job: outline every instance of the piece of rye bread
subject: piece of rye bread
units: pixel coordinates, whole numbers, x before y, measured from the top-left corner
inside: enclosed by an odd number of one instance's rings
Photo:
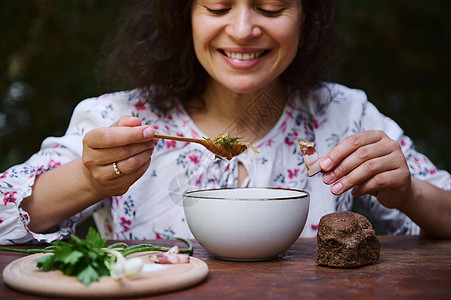
[[[320,265],[332,267],[347,268],[352,268],[374,263],[378,261],[380,256],[380,243],[369,220],[362,215],[357,213],[345,211],[325,215],[321,219],[318,228],[317,240],[318,246],[315,262]]]

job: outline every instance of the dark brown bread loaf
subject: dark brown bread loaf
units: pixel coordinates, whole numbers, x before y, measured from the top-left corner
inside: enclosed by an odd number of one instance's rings
[[[380,256],[380,243],[370,222],[362,215],[352,212],[345,211],[328,214],[322,217],[319,224],[317,238],[318,248],[315,262],[321,265],[334,267],[349,268],[357,267],[377,262]]]

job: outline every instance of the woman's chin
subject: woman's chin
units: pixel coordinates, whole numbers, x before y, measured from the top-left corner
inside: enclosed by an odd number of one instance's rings
[[[255,92],[260,90],[263,89],[269,85],[265,82],[266,83],[260,83],[260,84],[256,81],[255,80],[247,81],[238,79],[234,82],[230,83],[224,86],[227,88],[232,92],[239,94],[246,94]]]

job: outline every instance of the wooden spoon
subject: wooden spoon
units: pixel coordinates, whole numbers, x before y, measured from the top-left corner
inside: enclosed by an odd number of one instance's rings
[[[217,156],[225,158],[229,160],[238,155],[244,152],[247,148],[247,144],[239,142],[232,142],[228,144],[232,147],[226,147],[222,144],[216,143],[212,140],[191,138],[176,136],[165,135],[159,134],[154,134],[154,137],[157,138],[173,140],[188,142],[192,142],[200,144],[207,148],[210,151]]]

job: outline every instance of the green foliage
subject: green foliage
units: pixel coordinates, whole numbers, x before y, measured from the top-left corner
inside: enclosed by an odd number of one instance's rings
[[[0,172],[15,164],[22,162],[39,149],[40,144],[45,137],[62,135],[67,127],[73,109],[77,103],[86,98],[96,96],[108,91],[99,84],[95,76],[95,68],[103,42],[115,28],[118,12],[124,1],[96,0],[24,0],[18,1],[0,0]],[[417,0],[348,0],[338,2],[337,21],[340,31],[347,41],[348,51],[334,79],[340,83],[366,91],[370,100],[384,113],[396,121],[416,143],[417,148],[441,168],[451,170],[451,156],[447,153],[451,146],[451,127],[449,122],[451,69],[449,54],[451,49],[451,2],[446,0],[429,1]]]
[[[108,263],[110,261],[109,252],[104,250],[105,242],[95,230],[91,226],[84,241],[72,234],[70,240],[66,241],[60,241],[53,243],[53,255],[43,256],[36,261],[37,267],[45,271],[58,270],[62,271],[65,275],[72,276],[76,276],[77,280],[87,285],[98,280],[102,276],[110,274]]]

